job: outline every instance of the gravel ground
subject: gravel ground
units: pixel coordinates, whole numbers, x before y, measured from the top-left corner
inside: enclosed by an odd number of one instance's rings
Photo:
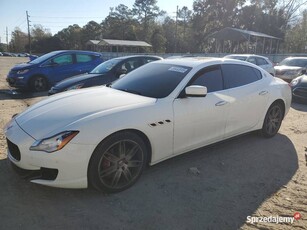
[[[280,131],[274,138],[268,139],[261,138],[254,133],[249,134],[221,143],[187,153],[146,169],[139,181],[131,188],[118,194],[106,195],[90,189],[76,190],[50,188],[30,183],[19,178],[11,169],[6,154],[6,144],[2,128],[9,120],[12,115],[22,111],[32,104],[45,97],[45,93],[37,94],[24,93],[20,95],[9,94],[9,88],[5,80],[6,74],[14,64],[26,61],[27,58],[0,57],[0,207],[0,229],[153,229],[307,229],[307,171],[305,155],[307,154],[307,105],[293,103],[289,113],[283,123]],[[282,217],[293,216],[297,211],[302,217],[292,223],[247,223],[247,217]]]

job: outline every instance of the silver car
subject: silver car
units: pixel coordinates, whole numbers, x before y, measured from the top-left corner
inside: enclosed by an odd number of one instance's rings
[[[290,82],[297,77],[302,75],[306,73],[307,65],[307,57],[290,57],[285,59],[276,66],[274,67],[276,71],[276,77],[278,77],[288,82]]]
[[[265,70],[273,76],[275,76],[275,71],[273,63],[266,57],[258,55],[248,54],[235,54],[231,55],[228,55],[223,58],[226,58],[235,59],[249,62],[254,64],[260,67]]]

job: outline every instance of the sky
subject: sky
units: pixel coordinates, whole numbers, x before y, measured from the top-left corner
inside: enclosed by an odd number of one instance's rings
[[[30,17],[30,27],[36,24],[40,24],[45,28],[50,29],[50,31],[53,35],[72,24],[77,24],[82,27],[89,21],[93,20],[99,23],[110,13],[110,7],[115,7],[122,3],[132,9],[135,0],[58,0],[0,0],[0,43],[6,43],[6,26],[8,29],[8,39],[10,42],[11,34],[15,27],[19,27],[23,32],[27,32],[26,10]],[[181,8],[186,5],[190,9],[192,9],[193,0],[158,0],[157,4],[160,9],[166,11],[170,17],[175,17],[175,14],[177,5]]]

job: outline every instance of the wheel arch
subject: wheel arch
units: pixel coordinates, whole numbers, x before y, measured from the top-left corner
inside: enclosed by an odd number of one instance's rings
[[[46,75],[39,73],[34,73],[36,74],[32,74],[29,78],[28,83],[27,83],[29,88],[31,88],[31,84],[32,80],[36,77],[42,77],[46,80],[47,84],[48,88],[50,84],[50,83]]]
[[[91,157],[95,151],[100,144],[108,138],[113,135],[118,133],[125,132],[131,132],[139,136],[144,142],[148,151],[147,164],[151,162],[152,154],[152,145],[147,135],[143,132],[139,130],[135,129],[123,129],[112,133],[107,136],[97,144],[94,150],[91,154]]]
[[[286,108],[284,100],[280,99],[277,99],[270,104],[269,108],[274,104],[280,104],[282,106],[283,112],[283,118],[284,120],[286,109]]]

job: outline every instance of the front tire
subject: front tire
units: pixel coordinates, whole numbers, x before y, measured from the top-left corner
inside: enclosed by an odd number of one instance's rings
[[[88,176],[89,184],[100,191],[104,191],[108,193],[112,193],[119,192],[128,188],[134,184],[140,176],[147,162],[147,149],[143,140],[136,133],[125,131],[113,134],[98,145],[93,154],[90,161],[88,171]]]
[[[32,78],[30,82],[30,87],[32,91],[37,92],[46,91],[47,89],[48,84],[46,78],[42,76],[36,76]]]
[[[275,136],[279,129],[281,125],[283,119],[284,113],[284,109],[281,103],[273,103],[269,108],[266,114],[261,132],[264,137],[269,138]]]

